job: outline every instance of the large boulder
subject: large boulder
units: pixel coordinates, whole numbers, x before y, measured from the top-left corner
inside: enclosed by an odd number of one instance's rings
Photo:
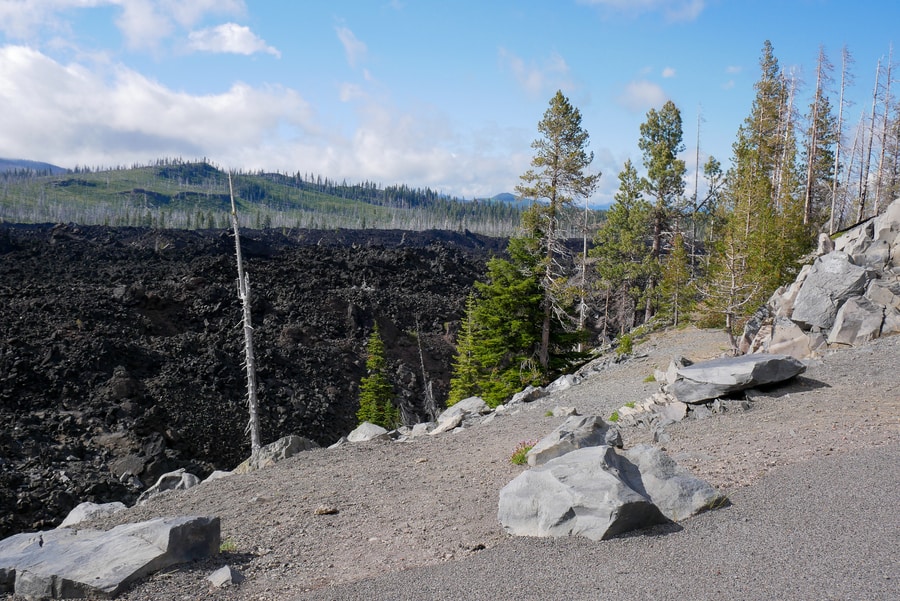
[[[873,276],[871,270],[854,264],[846,252],[835,251],[816,259],[794,301],[791,319],[801,325],[804,329],[817,328],[824,330],[831,328],[842,304],[849,298],[862,295]]]
[[[886,308],[863,297],[856,297],[849,300],[841,306],[828,337],[828,344],[835,344],[856,345],[876,338],[880,336]]]
[[[444,410],[436,419],[438,425],[454,420],[458,417],[465,418],[471,416],[479,416],[490,412],[491,408],[487,404],[481,397],[474,396],[461,400]]]
[[[209,556],[218,552],[220,544],[220,523],[218,517],[174,517],[118,526],[108,531],[61,529],[42,532],[17,534],[0,542],[0,591],[13,592],[21,597],[42,599],[93,598],[113,598],[129,584],[140,578],[170,566]]]
[[[594,540],[606,539],[628,531],[645,528],[656,524],[685,519],[699,512],[723,504],[723,498],[711,485],[689,474],[658,448],[643,444],[626,451],[604,445],[578,449],[523,472],[500,491],[498,518],[505,531],[517,536],[582,536]]]
[[[677,379],[667,389],[677,400],[687,403],[694,403],[717,398],[749,388],[780,382],[791,378],[805,371],[806,366],[800,361],[788,355],[753,354],[730,358],[722,358],[696,363],[677,370]]]
[[[550,460],[583,447],[604,445],[621,447],[623,443],[618,429],[609,425],[600,416],[571,416],[552,432],[534,445],[526,454],[528,465],[533,466],[540,465]]]
[[[599,446],[579,449],[523,472],[500,491],[498,518],[505,531],[513,535],[542,537],[579,535],[594,540],[606,539],[628,531],[666,522],[666,518],[650,500],[626,484],[611,468],[617,461],[612,446]]]

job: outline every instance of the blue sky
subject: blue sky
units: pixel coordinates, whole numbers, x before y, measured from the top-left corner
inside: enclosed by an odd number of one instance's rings
[[[470,199],[512,191],[532,159],[531,143],[551,97],[560,89],[581,112],[595,158],[591,169],[604,173],[593,203],[609,203],[626,158],[640,165],[639,128],[649,110],[670,99],[680,108],[684,122],[685,161],[694,170],[698,115],[702,115],[700,136],[701,164],[711,153],[727,166],[737,129],[750,110],[763,42],[770,39],[782,68],[796,72],[802,84],[797,101],[804,112],[814,83],[816,58],[821,44],[840,75],[840,49],[846,44],[855,60],[847,119],[854,124],[870,103],[877,61],[888,56],[900,16],[900,2],[813,0],[335,0],[323,1],[225,0],[0,0],[0,157],[46,161],[66,167],[143,164],[161,157],[208,158],[221,167],[321,174],[334,179],[427,187]]]

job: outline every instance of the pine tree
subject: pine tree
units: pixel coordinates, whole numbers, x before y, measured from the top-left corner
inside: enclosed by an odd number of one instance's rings
[[[659,316],[668,321],[677,327],[682,321],[687,319],[696,301],[696,291],[693,285],[688,254],[682,233],[676,233],[672,243],[672,250],[664,261],[662,268],[662,276],[659,287],[659,295],[660,299]]]
[[[366,365],[367,375],[361,379],[360,384],[358,419],[360,423],[367,421],[389,429],[395,428],[399,423],[400,419],[399,410],[394,404],[394,389],[388,377],[388,369],[383,340],[376,322],[368,340]]]
[[[538,126],[541,137],[531,143],[536,153],[531,162],[531,169],[521,176],[521,184],[515,188],[521,196],[539,201],[546,200],[546,204],[535,203],[530,210],[534,219],[525,230],[540,240],[544,252],[540,268],[540,286],[543,292],[541,330],[541,342],[538,354],[539,364],[546,377],[550,370],[550,342],[553,317],[565,311],[564,302],[567,274],[560,267],[563,262],[559,260],[566,251],[560,240],[558,222],[562,210],[573,203],[575,198],[588,198],[596,187],[599,175],[585,173],[593,159],[593,152],[587,152],[589,135],[581,126],[581,112],[558,90]]]
[[[628,159],[619,175],[619,188],[614,197],[615,201],[609,208],[606,221],[594,237],[594,247],[590,255],[595,259],[595,269],[612,297],[606,308],[606,322],[614,325],[614,334],[624,334],[634,326],[635,310],[643,296],[643,290],[650,275],[652,229],[651,220],[651,205],[643,198],[641,181],[632,163]]]
[[[797,171],[793,110],[793,88],[782,75],[771,44],[766,40],[760,62],[761,76],[755,87],[757,91],[750,114],[740,128],[733,147],[734,155],[719,209],[721,235],[713,253],[709,276],[704,291],[706,310],[724,315],[728,332],[731,337],[741,318],[756,309],[776,287],[794,276],[797,268],[796,260],[809,246],[811,239],[808,228],[803,224],[804,208],[801,179]]]
[[[639,146],[643,153],[643,159],[647,172],[643,185],[645,190],[654,200],[651,211],[652,231],[651,257],[656,273],[652,273],[647,283],[645,320],[649,320],[653,314],[654,308],[652,303],[653,289],[657,281],[663,249],[663,236],[671,229],[670,225],[677,203],[683,195],[685,186],[684,177],[686,170],[684,161],[677,158],[678,153],[684,151],[681,113],[672,101],[667,101],[659,112],[652,108],[647,115],[647,119],[640,127],[641,136]]]
[[[479,379],[480,368],[475,353],[477,327],[476,316],[476,299],[474,293],[468,296],[461,330],[458,337],[455,357],[452,366],[452,376],[450,382],[450,389],[447,403],[448,407],[468,397],[480,394]]]

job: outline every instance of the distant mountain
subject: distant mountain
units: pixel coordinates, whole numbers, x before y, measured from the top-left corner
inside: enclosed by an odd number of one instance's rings
[[[12,159],[0,158],[0,172],[5,172],[15,170],[31,170],[37,172],[43,172],[55,175],[65,173],[68,169],[47,163],[21,159]]]
[[[492,197],[491,200],[522,208],[528,207],[534,202],[532,199],[520,198],[511,193],[501,193]]]

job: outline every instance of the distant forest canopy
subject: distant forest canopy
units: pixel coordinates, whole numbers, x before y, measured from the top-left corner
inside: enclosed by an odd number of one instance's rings
[[[56,174],[49,168],[14,167],[0,173],[0,221],[23,223],[59,222],[116,226],[193,229],[227,228],[230,205],[227,172],[205,159],[189,161],[178,158],[163,158],[151,164],[106,168],[81,166]],[[352,229],[467,230],[487,235],[508,236],[519,230],[522,214],[529,203],[490,199],[461,200],[427,188],[414,188],[403,184],[382,186],[374,182],[349,183],[310,173],[285,173],[243,170],[232,173],[241,226],[257,229],[271,228]],[[593,232],[603,220],[604,211],[573,209],[563,219],[564,228],[574,237],[582,237],[586,215]]]

